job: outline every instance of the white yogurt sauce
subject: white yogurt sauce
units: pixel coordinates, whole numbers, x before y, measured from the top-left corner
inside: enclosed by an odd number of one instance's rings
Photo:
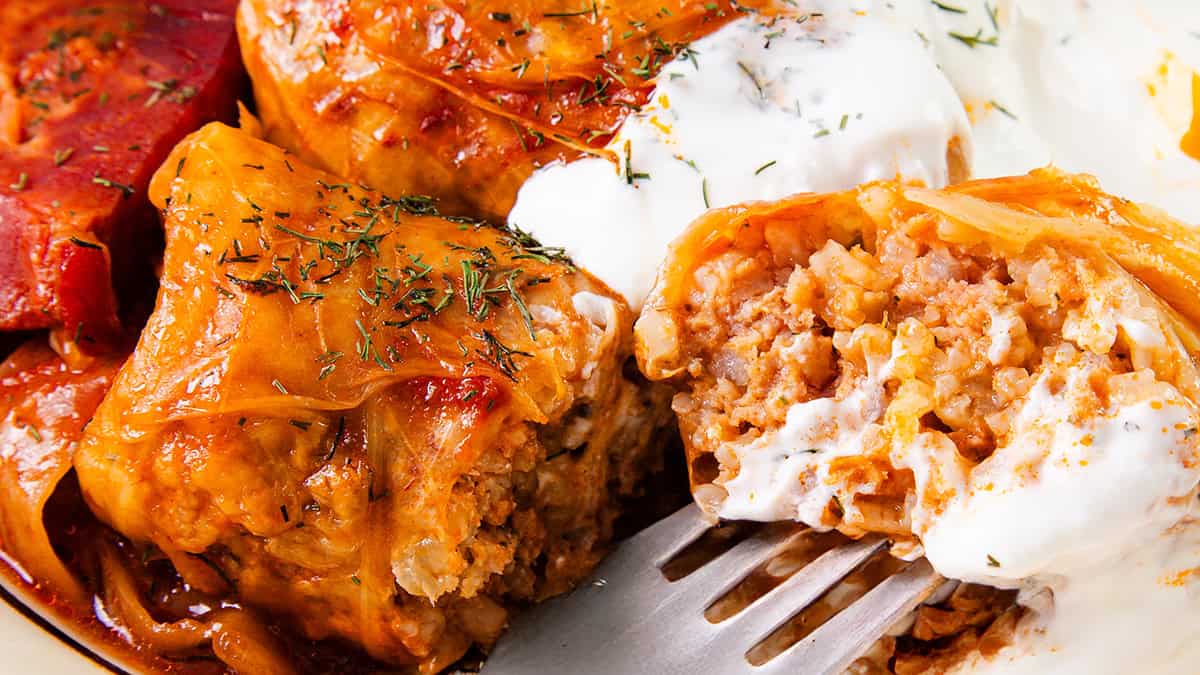
[[[1001,365],[1012,346],[1012,333],[1022,321],[1013,310],[1007,309],[989,314],[988,336],[989,342],[987,353],[988,361],[994,365]]]
[[[954,672],[970,673],[1091,675],[1139,672],[1157,675],[1194,673],[1200,660],[1200,585],[1192,583],[1200,572],[1200,524],[1196,524],[1200,453],[1192,438],[1200,422],[1198,409],[1169,384],[1159,382],[1138,400],[1121,400],[1109,410],[1079,412],[1081,399],[1091,392],[1091,367],[1072,369],[1065,383],[1053,386],[1043,375],[1021,403],[1009,436],[988,459],[974,468],[962,459],[949,439],[928,432],[891,447],[891,464],[912,470],[917,488],[909,519],[923,546],[905,553],[924,554],[944,577],[1021,590],[1019,602],[1031,609],[1019,624],[1013,643],[988,659],[975,653]],[[822,398],[791,406],[784,425],[748,443],[721,448],[718,459],[739,465],[737,476],[720,484],[727,496],[715,504],[720,517],[765,520],[793,519],[820,527],[824,509],[835,496],[852,522],[854,494],[871,486],[845,486],[829,481],[829,466],[835,458],[861,453],[865,429],[882,419],[887,405],[884,386],[903,360],[902,339],[895,339],[889,360],[869,372],[843,399]],[[1117,313],[1111,320],[1128,332],[1130,341],[1162,344],[1161,328]],[[993,318],[994,333],[1008,335],[1016,316]],[[994,334],[992,347],[1006,339]]]
[[[892,11],[927,40],[930,50],[971,113],[975,151],[972,175],[981,178],[1018,174],[1052,163],[1068,171],[1095,174],[1106,190],[1134,200],[1153,204],[1187,221],[1200,224],[1200,162],[1180,149],[1193,119],[1200,55],[1200,3],[1175,0],[948,0],[941,5],[964,11],[942,9],[927,0],[879,0],[859,5],[871,11]]]
[[[1200,465],[1189,436],[1195,433],[1196,412],[1172,387],[1165,396],[1127,404],[1103,416],[1073,424],[1069,402],[1072,392],[1087,387],[1086,372],[1077,372],[1059,395],[1052,395],[1045,382],[1038,382],[1020,411],[1013,440],[972,471],[968,480],[952,487],[958,491],[941,513],[914,512],[913,521],[931,563],[942,575],[1021,591],[1020,603],[1036,609],[1021,620],[1014,643],[989,659],[977,655],[960,665],[956,673],[1051,673],[1070,675],[1108,673],[1191,674],[1200,662],[1200,590],[1188,580],[1200,567],[1200,528],[1193,524]],[[919,484],[926,480],[919,468],[932,462],[910,462]]]
[[[932,62],[918,36],[881,14],[837,14],[814,18],[802,14],[772,19],[752,15],[738,20],[691,45],[695,58],[672,61],[659,75],[649,105],[627,118],[608,148],[622,160],[616,165],[601,157],[543,167],[521,189],[508,221],[547,242],[564,246],[577,262],[625,296],[635,310],[639,309],[671,240],[705,209],[755,199],[776,199],[796,192],[843,190],[864,181],[905,177],[938,188],[949,181],[948,148],[955,138],[969,158],[969,130],[966,115],[949,83]]]
[[[868,180],[900,176],[938,187],[949,180],[947,149],[957,140],[974,178],[1018,174],[1048,164],[1096,175],[1110,192],[1163,207],[1177,217],[1200,223],[1200,164],[1181,147],[1200,105],[1200,3],[1165,0],[944,0],[855,0],[801,3],[802,11],[826,14],[806,21],[748,16],[691,45],[697,61],[672,61],[659,76],[650,104],[627,119],[609,147],[622,162],[596,158],[545,167],[524,185],[508,221],[567,251],[639,309],[670,241],[705,208],[802,192],[844,189]],[[1021,589],[1020,602],[1030,608],[1012,645],[990,659],[975,656],[959,668],[963,673],[1190,674],[1200,669],[1200,583],[1200,525],[1193,523],[1200,464],[1185,439],[1197,425],[1196,412],[1177,392],[1120,406],[1092,420],[1072,421],[1068,397],[1077,377],[1061,392],[1038,383],[1019,413],[1013,438],[973,471],[947,441],[926,433],[892,452],[893,464],[913,469],[918,492],[951,489],[955,496],[937,513],[913,509],[913,525],[933,566],[949,577]],[[859,452],[865,431],[882,416],[888,362],[843,400],[819,399],[791,407],[783,427],[738,447],[724,447],[722,462],[740,465],[715,504],[722,517],[817,522],[838,488],[826,483],[829,459]],[[1109,345],[1121,330],[1140,349],[1163,345],[1156,323],[1111,307],[1094,307],[1079,332]],[[999,365],[1010,347],[1020,317],[998,314],[990,321],[988,360]],[[839,494],[843,506],[852,510],[852,495]]]
[[[926,0],[824,0],[799,3],[796,15],[769,26],[763,17],[747,16],[692,44],[695,60],[672,61],[659,75],[650,104],[627,119],[608,148],[620,161],[592,158],[541,168],[522,188],[508,221],[570,251],[577,261],[624,295],[638,311],[670,241],[705,208],[802,192],[846,189],[864,181],[901,176],[938,188],[948,181],[947,146],[956,138],[972,176],[982,178],[1023,173],[1048,164],[1096,175],[1109,192],[1156,205],[1189,222],[1200,222],[1200,163],[1180,148],[1190,131],[1200,94],[1200,4],[1173,0],[949,0],[938,5]]]
[[[842,398],[818,398],[790,406],[783,426],[744,444],[725,443],[717,451],[717,459],[722,466],[738,466],[737,473],[730,479],[717,481],[725,495],[715,502],[716,514],[723,519],[744,519],[764,521],[795,520],[820,527],[823,513],[833,498],[843,507],[845,521],[853,521],[857,514],[853,494],[830,480],[830,465],[838,458],[862,453],[864,436],[870,425],[877,423],[886,410],[887,402],[884,385],[893,374],[897,361],[907,354],[901,338],[893,340],[889,359],[867,363],[868,373]],[[854,486],[861,490],[869,490],[872,486]]]
[[[795,520],[811,523],[821,523],[823,511],[835,496],[848,508],[853,508],[851,500],[842,500],[835,485],[829,481],[829,467],[834,458],[857,454],[861,451],[861,438],[868,424],[873,422],[884,412],[882,386],[872,379],[843,399],[820,398],[790,407],[783,427],[760,437],[746,446],[730,450],[737,458],[739,469],[736,477],[721,484],[728,496],[720,503],[718,514],[723,519],[744,519],[760,521]]]

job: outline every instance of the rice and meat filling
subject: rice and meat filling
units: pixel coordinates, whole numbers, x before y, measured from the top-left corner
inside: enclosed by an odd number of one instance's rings
[[[771,248],[731,248],[696,267],[683,320],[691,351],[686,389],[672,403],[692,453],[691,466],[698,499],[720,510],[739,471],[741,450],[787,427],[789,412],[798,404],[826,399],[847,403],[849,409],[819,419],[804,435],[816,448],[789,448],[790,453],[818,454],[852,434],[853,449],[840,448],[824,480],[837,486],[810,524],[837,528],[853,536],[871,531],[911,537],[910,500],[915,488],[912,471],[894,466],[891,450],[894,432],[887,420],[903,410],[921,434],[929,434],[968,466],[978,464],[1011,439],[1013,422],[1034,383],[1044,378],[1053,390],[1063,387],[1072,371],[1086,370],[1088,386],[1074,400],[1079,418],[1089,418],[1120,400],[1141,398],[1141,391],[1154,388],[1153,355],[1142,342],[1158,345],[1163,338],[1155,333],[1157,311],[1132,280],[1115,279],[1103,264],[1053,244],[1034,245],[1019,255],[1003,256],[983,245],[960,245],[937,240],[938,219],[926,215],[845,243],[831,239],[796,264],[778,264]],[[746,504],[740,516],[767,520],[794,517],[793,504]],[[817,480],[815,463],[795,477],[803,484]]]
[[[904,559],[925,555],[940,575],[965,582],[957,595],[930,602],[856,665],[857,672],[941,672],[956,663],[966,669],[1031,654],[1047,663],[1091,663],[1099,647],[1091,636],[1122,630],[1106,622],[1114,584],[1133,595],[1186,606],[1157,581],[1196,566],[1188,544],[1200,471],[1197,306],[1200,245],[1182,223],[1099,191],[1091,179],[1044,169],[1023,177],[969,183],[935,192],[886,181],[831,195],[812,194],[709,211],[675,241],[635,329],[639,365],[651,380],[670,380],[696,501],[708,512],[724,520],[795,521],[856,537],[879,532],[892,540],[891,553]],[[1149,659],[1155,645],[1140,641],[1135,648]]]

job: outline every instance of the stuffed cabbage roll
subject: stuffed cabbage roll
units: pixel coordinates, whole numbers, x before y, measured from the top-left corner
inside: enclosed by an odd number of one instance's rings
[[[563,591],[589,571],[608,544],[621,502],[656,461],[652,440],[663,421],[666,397],[640,380],[631,362],[631,313],[613,293],[560,254],[522,234],[473,221],[438,217],[427,199],[388,195],[308,167],[298,158],[240,131],[213,123],[180,143],[153,179],[150,197],[163,211],[168,243],[157,305],[135,349],[88,428],[75,462],[81,486],[97,515],[131,540],[156,544],[191,585],[282,617],[311,638],[337,638],[359,644],[378,660],[436,671],[455,661],[471,644],[488,645],[505,625],[507,606]]]
[[[1200,352],[1200,238],[1193,229],[1152,209],[1102,193],[1091,179],[1046,169],[1026,176],[968,183],[938,191],[891,183],[868,184],[855,190],[710,211],[676,241],[635,329],[639,362],[650,379],[671,380],[696,500],[712,514],[726,519],[795,520],[857,536],[878,532],[894,539],[893,553],[908,557],[923,553],[943,576],[1008,589],[1020,588],[1024,615],[1008,648],[974,656],[969,672],[989,672],[983,662],[1022,659],[1021,672],[1178,672],[1170,664],[1195,663],[1197,588],[1189,572],[1200,563],[1200,533],[1194,513],[1200,473],[1200,381],[1195,360]],[[1152,622],[1174,628],[1151,635],[1122,627]]]
[[[242,74],[234,31],[233,0],[171,0],[155,3],[120,0],[24,0],[0,4],[0,30],[5,46],[0,61],[0,227],[0,330],[62,328],[66,339],[96,348],[99,341],[124,339],[117,317],[119,289],[153,288],[148,260],[156,257],[159,240],[153,211],[144,195],[151,175],[176,142],[205,122],[232,116]]]
[[[73,453],[82,433],[109,387],[121,360],[114,357],[95,358],[76,368],[67,365],[43,340],[29,340],[0,363],[0,478],[0,548],[26,581],[51,598],[60,610],[88,613],[91,601],[81,583],[57,556],[44,520],[45,507],[61,481],[71,468]]]
[[[335,1],[249,0],[239,7],[238,22],[242,50],[269,139],[332,171],[386,189],[437,195],[453,210],[502,220],[512,206],[518,188],[537,166],[587,153],[599,154],[623,117],[646,102],[654,86],[651,80],[665,62],[687,55],[687,44],[736,18],[741,13],[728,1],[673,0],[663,3],[576,3],[559,0],[519,3],[424,3],[393,0]]]

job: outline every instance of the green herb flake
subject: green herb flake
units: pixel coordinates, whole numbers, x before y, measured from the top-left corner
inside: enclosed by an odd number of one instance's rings
[[[128,197],[134,194],[135,190],[132,186],[116,182],[98,175],[93,175],[92,183],[108,188],[119,189],[122,193],[123,197]]]
[[[941,2],[938,0],[931,0],[931,3],[936,7],[941,10],[953,13],[962,14],[966,14],[967,10],[963,8],[951,5]]]
[[[65,163],[73,156],[75,149],[69,147],[67,148],[61,149],[54,151],[53,162],[56,167],[62,166]]]
[[[978,29],[974,35],[970,35],[959,33],[953,31],[947,32],[950,37],[962,43],[970,48],[974,48],[979,45],[990,46],[998,46],[998,37],[994,35],[987,38],[982,37],[982,29]]]
[[[999,112],[1013,120],[1018,120],[1017,116],[995,100],[990,100],[989,102],[991,106]]]
[[[75,245],[85,248],[100,250],[103,248],[99,244],[73,236],[68,239]]]

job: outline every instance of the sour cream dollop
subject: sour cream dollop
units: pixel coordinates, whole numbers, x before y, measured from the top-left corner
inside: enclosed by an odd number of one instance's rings
[[[1200,426],[1200,410],[1175,387],[1141,370],[1146,383],[1139,394],[1122,395],[1107,409],[1084,413],[1096,374],[1092,366],[1079,365],[1061,383],[1056,375],[1041,375],[1020,405],[1008,440],[976,467],[966,464],[948,438],[924,432],[890,449],[891,464],[913,471],[916,489],[909,518],[921,545],[908,553],[925,555],[936,571],[949,578],[1019,591],[1018,602],[1027,608],[1011,642],[993,655],[970,654],[952,672],[976,675],[1091,675],[1129,673],[1191,675],[1200,663],[1200,628],[1193,619],[1200,614],[1200,456],[1193,438]],[[849,516],[855,509],[853,495],[861,487],[833,482],[830,469],[842,457],[859,453],[868,425],[883,421],[885,384],[905,349],[898,338],[886,363],[870,365],[860,384],[842,399],[820,398],[791,406],[785,424],[748,443],[717,449],[722,464],[737,463],[738,475],[721,485],[726,497],[715,506],[720,517],[798,521],[820,526],[825,505],[838,493]],[[1129,335],[1133,343],[1165,344],[1165,336],[1150,324],[1119,313],[1109,317],[1117,326],[1138,325]]]
[[[964,169],[970,155],[968,117],[951,86],[932,61],[918,36],[879,13],[838,12],[823,15],[747,16],[692,44],[686,56],[670,63],[659,73],[649,105],[627,118],[607,148],[621,161],[597,157],[544,167],[523,185],[508,221],[547,242],[565,247],[577,263],[605,281],[639,310],[671,241],[705,209],[750,200],[780,198],[797,192],[842,190],[866,181],[901,177],[939,188],[950,181],[955,161]]]
[[[1078,675],[1137,672],[1158,675],[1189,675],[1200,665],[1200,631],[1193,620],[1200,612],[1200,593],[1191,578],[1200,570],[1200,529],[1195,522],[1200,463],[1189,437],[1196,432],[1196,410],[1171,386],[1162,395],[1131,402],[1085,423],[1073,422],[1069,402],[1074,391],[1088,387],[1086,372],[1078,372],[1059,393],[1053,395],[1046,382],[1038,382],[1019,413],[1015,438],[972,471],[940,514],[913,513],[929,561],[946,576],[1020,591],[1019,602],[1029,608],[1012,643],[992,656],[974,655],[956,668],[954,672],[996,675],[1043,673]],[[918,483],[928,478],[928,461],[914,448],[912,463]]]
[[[1108,191],[1133,200],[1151,203],[1186,221],[1200,224],[1200,75],[1200,3],[1176,0],[955,0],[936,4],[923,0],[876,0],[858,3],[862,11],[888,13],[920,34],[969,111],[974,139],[973,177],[984,178],[1020,174],[1051,163],[1065,170],[1094,174]]]
[[[521,188],[509,221],[567,252],[640,309],[670,241],[706,208],[809,191],[842,190],[873,179],[901,177],[941,188],[965,167],[975,179],[1018,174],[1049,164],[1094,175],[1114,194],[1153,204],[1191,223],[1200,219],[1200,3],[1174,0],[800,0],[799,14],[775,20],[751,14],[690,45],[693,58],[671,62],[659,76],[649,105],[627,119],[608,148],[618,163],[600,157],[547,166]],[[1199,414],[1177,391],[1126,403],[1081,424],[1069,415],[1070,387],[1053,393],[1042,383],[1024,403],[1017,423],[1024,431],[975,469],[962,466],[952,445],[923,438],[895,452],[892,463],[912,469],[920,492],[935,484],[957,495],[938,513],[913,512],[913,524],[931,564],[945,576],[1021,590],[1019,602],[1029,609],[1012,644],[988,657],[973,655],[956,673],[1089,675],[1127,673],[1190,675],[1200,669],[1200,501],[1200,459],[1190,455]],[[781,428],[736,451],[740,474],[723,486],[722,516],[766,520],[791,518],[816,523],[833,490],[824,480],[831,460],[857,451],[864,428],[880,416],[889,364],[879,364],[855,394],[840,401],[821,399],[793,406]],[[1143,346],[1161,345],[1164,338],[1137,317],[1098,312]],[[1011,346],[1012,317],[996,315],[990,325],[988,358],[995,364]]]

